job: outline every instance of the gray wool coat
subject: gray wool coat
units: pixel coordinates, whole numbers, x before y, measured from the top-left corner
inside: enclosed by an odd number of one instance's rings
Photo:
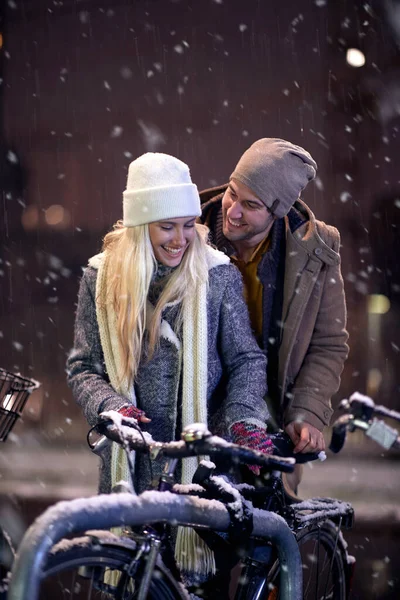
[[[264,426],[268,416],[268,409],[263,398],[266,391],[266,359],[253,337],[243,293],[241,275],[233,265],[223,264],[210,269],[207,302],[208,336],[208,372],[207,395],[209,427],[212,432],[228,436],[230,427],[238,421],[245,421]],[[95,296],[97,271],[89,266],[84,272],[80,286],[75,325],[74,346],[67,360],[67,379],[77,402],[81,407],[89,424],[94,425],[102,411],[119,409],[127,400],[110,386],[105,367],[96,315]],[[135,389],[138,407],[145,411],[152,422],[143,426],[157,441],[175,440],[180,434],[180,405],[179,356],[178,349],[171,340],[161,337],[159,346],[150,361],[143,360],[139,366]],[[148,456],[136,455],[135,489],[139,493],[151,485]],[[100,492],[110,492],[110,452],[101,465]],[[177,308],[172,306],[165,309],[162,316],[173,328]],[[153,476],[158,477],[163,467],[163,461],[152,464]]]

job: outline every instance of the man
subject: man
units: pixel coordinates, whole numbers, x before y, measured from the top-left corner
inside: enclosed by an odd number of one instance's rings
[[[230,256],[242,273],[247,303],[254,332],[260,344],[267,353],[268,404],[278,426],[283,426],[295,445],[295,452],[317,452],[325,449],[322,431],[329,423],[332,414],[331,397],[338,390],[344,362],[348,354],[345,299],[339,252],[340,239],[338,230],[315,219],[312,212],[299,196],[308,183],[315,178],[317,166],[310,154],[302,148],[284,140],[273,138],[263,138],[254,143],[241,157],[227,185],[202,192],[203,213],[201,219],[210,229],[212,244]]]

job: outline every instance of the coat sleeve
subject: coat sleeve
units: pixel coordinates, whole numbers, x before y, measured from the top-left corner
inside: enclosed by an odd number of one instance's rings
[[[104,359],[102,351],[96,315],[95,298],[96,272],[92,267],[85,270],[80,285],[75,322],[74,341],[74,346],[67,359],[67,381],[72,390],[76,402],[80,405],[89,424],[94,425],[98,420],[98,415],[105,410],[117,410],[127,401],[124,397],[115,392],[108,381],[104,366]]]
[[[224,267],[227,271],[228,278],[222,301],[219,322],[219,342],[222,366],[227,380],[226,396],[224,400],[223,409],[225,424],[228,429],[235,423],[241,421],[249,422],[265,428],[269,413],[264,398],[266,391],[266,359],[265,355],[258,345],[252,333],[247,307],[243,295],[243,286],[240,273],[234,265],[228,265]]]
[[[344,285],[339,260],[338,264],[327,266],[321,295],[321,299],[310,343],[299,373],[289,394],[289,403],[284,415],[285,424],[295,421],[304,421],[321,430],[328,425],[333,412],[331,404],[331,397],[338,391],[340,384],[340,378],[349,349],[348,344],[348,333],[346,329],[347,318]],[[331,247],[339,253],[340,239],[339,232],[332,227],[328,227],[331,235]]]

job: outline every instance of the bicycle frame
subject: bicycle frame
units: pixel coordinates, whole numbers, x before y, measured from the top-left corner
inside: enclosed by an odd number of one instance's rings
[[[29,528],[22,541],[13,567],[8,597],[9,600],[38,600],[41,573],[49,550],[66,535],[84,531],[88,529],[105,529],[128,524],[132,526],[162,522],[178,525],[204,527],[218,531],[227,531],[230,524],[229,512],[221,502],[162,492],[150,491],[137,496],[127,493],[103,495],[58,503],[46,510]],[[281,567],[280,596],[281,600],[302,600],[302,566],[300,553],[295,537],[284,519],[277,514],[254,508],[252,535],[271,541],[277,549]]]

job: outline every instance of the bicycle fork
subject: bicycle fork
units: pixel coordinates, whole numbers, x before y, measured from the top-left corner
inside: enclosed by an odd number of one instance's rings
[[[146,600],[150,586],[153,573],[155,567],[161,544],[161,540],[157,538],[152,536],[149,541],[149,546],[146,550],[147,556],[144,557],[145,562],[146,560],[144,571],[142,575],[140,584],[138,592],[137,600]]]

